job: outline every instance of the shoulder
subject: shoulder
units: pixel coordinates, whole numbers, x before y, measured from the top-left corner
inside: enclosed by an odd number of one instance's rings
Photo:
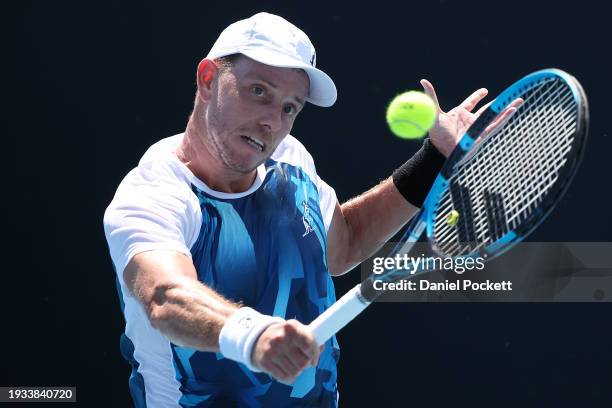
[[[173,154],[173,150],[168,150],[167,138],[150,148],[140,161],[137,167],[130,171],[120,184],[113,199],[105,211],[103,222],[105,234],[113,261],[118,271],[122,271],[135,254],[145,251],[162,249],[176,251],[189,256],[189,250],[197,238],[201,222],[201,211],[198,199],[192,191],[190,181],[185,169],[181,169],[182,163]]]
[[[161,196],[165,191],[173,195],[189,196],[191,193],[191,184],[188,170],[180,162],[174,153],[176,147],[182,138],[182,134],[163,139],[150,146],[140,160],[137,167],[130,171],[122,181],[119,186],[116,194],[123,193],[129,194],[137,191],[141,193],[148,191],[154,191]]]
[[[138,166],[130,171],[121,182],[112,201],[105,212],[107,216],[115,210],[144,209],[151,211],[162,208],[168,211],[185,214],[199,209],[197,196],[192,192],[189,172],[173,153],[174,147],[181,140],[176,137],[183,135],[179,135],[163,139],[150,147],[140,160]]]
[[[316,169],[313,157],[299,140],[289,134],[285,138],[277,148],[270,158],[276,162],[286,163],[293,166],[298,167],[305,171],[313,181],[317,176]]]

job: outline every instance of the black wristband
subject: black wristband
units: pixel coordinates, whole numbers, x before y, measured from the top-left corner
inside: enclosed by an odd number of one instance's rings
[[[428,138],[426,138],[421,149],[414,154],[407,162],[393,172],[392,177],[394,184],[398,190],[406,200],[417,207],[421,207],[436,177],[443,165],[446,159],[435,147]]]

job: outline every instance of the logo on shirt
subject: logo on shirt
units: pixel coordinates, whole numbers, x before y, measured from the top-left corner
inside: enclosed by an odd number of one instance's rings
[[[303,201],[303,209],[304,207],[302,220],[305,228],[305,233],[301,236],[304,237],[309,234],[309,233],[314,231],[313,227],[312,229],[313,221],[312,217],[310,214],[309,206],[307,201]]]

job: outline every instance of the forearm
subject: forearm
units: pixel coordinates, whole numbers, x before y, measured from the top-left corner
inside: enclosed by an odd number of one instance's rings
[[[365,193],[350,200],[341,206],[342,212],[351,229],[353,245],[357,245],[356,249],[368,256],[377,250],[389,239],[398,232],[401,228],[419,209],[407,201],[398,191],[391,178],[388,178]]]
[[[390,238],[396,234],[417,211],[417,207],[409,203],[398,191],[390,177],[368,191],[348,201],[340,206],[341,215],[338,219],[344,223],[347,234],[344,254],[340,253],[340,257],[331,263],[335,266],[330,267],[332,274],[337,275],[348,271],[372,255],[384,245]]]
[[[316,364],[320,351],[310,330],[299,322],[261,314],[255,310],[229,301],[213,290],[198,281],[197,273],[191,259],[182,254],[171,251],[149,251],[135,255],[124,270],[124,280],[129,290],[144,307],[152,326],[174,343],[202,351],[221,352],[225,357],[246,365],[252,371],[265,371],[282,381],[291,382],[311,363]]]
[[[226,319],[238,309],[240,305],[231,303],[206,286],[194,280],[185,279],[157,289],[158,294],[149,307],[149,316],[152,325],[174,343],[179,345],[193,348],[202,351],[211,351],[216,352],[220,351],[219,344],[219,336]]]
[[[331,275],[338,275],[346,272],[375,253],[389,239],[415,214],[417,207],[421,206],[445,159],[428,140],[425,140],[422,148],[410,159],[395,171],[392,176],[367,192],[336,208],[328,235],[328,265]]]
[[[197,280],[197,274],[191,260],[182,254],[169,251],[151,251],[138,254],[131,260],[124,272],[124,279],[130,291],[143,306],[149,318],[151,325],[158,330],[174,343],[204,351],[219,351],[219,334],[227,318],[241,306],[229,301]]]

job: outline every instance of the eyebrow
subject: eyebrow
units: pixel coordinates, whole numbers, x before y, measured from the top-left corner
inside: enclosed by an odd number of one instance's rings
[[[276,89],[278,88],[276,84],[274,84],[274,83],[262,78],[257,78],[250,76],[249,75],[250,79],[263,82],[269,86],[274,89]],[[294,95],[295,100],[302,106],[306,105],[303,99],[299,97]]]

